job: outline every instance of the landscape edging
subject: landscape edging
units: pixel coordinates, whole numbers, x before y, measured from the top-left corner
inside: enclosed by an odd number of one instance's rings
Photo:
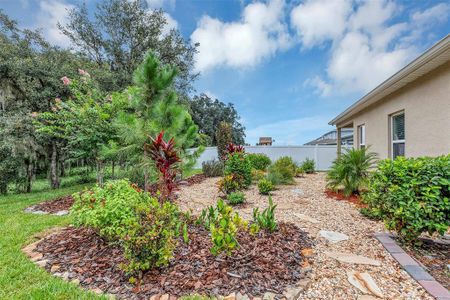
[[[375,237],[384,247],[387,251],[402,267],[405,271],[425,289],[428,293],[434,297],[439,300],[450,300],[450,291],[448,290],[433,278],[419,263],[401,248],[391,236],[389,233],[376,233]]]

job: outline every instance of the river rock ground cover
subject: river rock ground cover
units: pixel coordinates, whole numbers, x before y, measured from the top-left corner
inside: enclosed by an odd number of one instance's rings
[[[315,239],[315,243],[313,247],[314,255],[310,263],[312,271],[310,281],[305,290],[299,295],[299,299],[356,299],[363,297],[363,293],[349,282],[349,274],[357,272],[370,274],[374,281],[380,289],[385,299],[433,299],[424,289],[405,272],[374,237],[374,233],[385,231],[383,223],[367,219],[361,215],[355,205],[345,201],[338,201],[329,197],[324,193],[325,187],[325,173],[309,174],[302,178],[296,178],[295,185],[282,186],[272,194],[273,200],[277,205],[276,216],[280,221],[293,222]],[[182,187],[178,193],[179,205],[185,210],[192,210],[194,214],[199,212],[206,207],[214,204],[219,195],[217,189],[218,178],[210,178],[197,185],[190,187]],[[263,209],[267,207],[267,196],[259,195],[257,187],[253,186],[245,192],[247,205],[236,209],[243,218],[252,219],[252,210],[255,206]],[[378,265],[350,263],[344,263],[330,256],[329,253],[345,253],[349,256],[354,255],[364,256],[378,262]],[[321,236],[321,231],[336,232],[349,237],[338,242],[332,242]]]

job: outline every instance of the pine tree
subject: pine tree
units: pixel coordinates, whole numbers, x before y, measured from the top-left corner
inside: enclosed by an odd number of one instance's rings
[[[191,148],[198,138],[198,127],[194,123],[186,107],[179,102],[177,95],[173,88],[174,81],[178,72],[172,65],[162,65],[154,53],[149,52],[142,63],[134,73],[134,85],[127,90],[124,94],[115,96],[127,97],[129,102],[128,110],[119,114],[116,124],[124,143],[121,151],[127,153],[127,157],[136,163],[133,167],[139,167],[143,169],[145,190],[149,190],[150,172],[155,170],[154,165],[143,145],[150,141],[149,137],[156,136],[159,132],[164,131],[164,138],[174,138],[176,146],[183,161],[182,165],[185,169],[192,166],[201,149],[189,154],[186,149]]]

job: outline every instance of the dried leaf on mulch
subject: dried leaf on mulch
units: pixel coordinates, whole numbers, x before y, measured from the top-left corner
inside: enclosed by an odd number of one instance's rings
[[[79,278],[81,285],[94,289],[98,288],[122,298],[143,299],[157,293],[161,294],[166,293],[178,296],[195,293],[211,295],[227,295],[232,292],[240,291],[253,296],[261,296],[268,290],[282,292],[287,286],[296,282],[305,277],[301,267],[304,260],[301,251],[306,248],[311,248],[311,242],[307,235],[296,226],[289,223],[279,223],[279,230],[271,234],[262,231],[256,236],[252,236],[245,232],[239,232],[238,239],[241,246],[231,257],[221,256],[215,257],[210,252],[211,243],[209,233],[201,226],[189,225],[189,245],[181,241],[169,266],[146,272],[139,287],[132,286],[119,266],[123,262],[122,251],[118,246],[109,244],[90,229],[70,227],[41,241],[38,245],[36,251],[40,252],[48,262],[46,267],[49,271],[53,265],[59,265],[58,273],[68,272],[70,279]]]

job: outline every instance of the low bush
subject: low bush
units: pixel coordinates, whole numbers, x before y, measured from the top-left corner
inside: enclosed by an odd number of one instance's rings
[[[253,222],[258,225],[257,228],[259,231],[259,228],[268,230],[270,232],[274,232],[277,228],[277,223],[275,219],[275,215],[274,210],[275,212],[276,205],[273,205],[273,202],[271,196],[269,196],[269,207],[264,210],[263,212],[259,212],[259,208],[254,208],[253,211]],[[255,230],[256,232],[256,229],[252,229]]]
[[[372,152],[369,152],[369,148],[364,148],[360,149],[347,149],[346,152],[341,154],[333,163],[327,174],[327,188],[337,191],[338,189],[342,188],[345,196],[349,196],[354,193],[359,193],[367,183],[370,168],[372,167],[376,159],[376,154]]]
[[[266,173],[264,171],[255,169],[252,169],[252,181],[258,182],[260,180],[266,177]]]
[[[237,175],[225,175],[218,183],[219,191],[224,194],[229,194],[229,193],[237,191],[241,189],[241,184],[239,183],[243,180],[237,177],[240,177]]]
[[[225,163],[224,175],[232,175],[239,185],[239,189],[247,188],[251,185],[252,179],[252,168],[250,162],[247,155],[243,152],[235,152],[228,155],[228,158]]]
[[[162,204],[152,197],[151,205],[140,203],[135,209],[138,218],[136,223],[132,223],[127,226],[126,236],[122,241],[124,249],[124,255],[128,262],[123,268],[127,273],[132,274],[150,269],[156,267],[167,265],[172,257],[179,237],[182,226],[179,216],[180,213],[177,206],[168,201],[166,201]]]
[[[203,162],[202,165],[202,173],[207,177],[218,177],[223,176],[224,167],[224,163],[222,161],[210,160],[211,161]]]
[[[410,158],[398,157],[394,160],[384,160],[379,162],[377,170],[371,176],[367,192],[363,194],[363,200],[369,205],[370,213],[383,219],[387,228],[396,231],[401,238],[408,242],[416,241],[420,234],[426,232],[431,235],[435,233],[444,234],[450,225],[450,155],[433,158],[428,157],[416,158]]]
[[[99,186],[95,186],[92,190],[74,194],[73,196],[75,201],[71,211],[72,218],[75,226],[84,226],[89,227],[95,230],[102,236],[110,240],[121,239],[127,234],[127,226],[131,224],[137,224],[138,218],[135,212],[135,208],[140,204],[150,205],[152,200],[148,195],[141,193],[139,189],[126,180],[118,180],[105,183],[103,188]]]
[[[265,195],[269,195],[271,191],[275,190],[274,189],[274,187],[271,181],[267,179],[261,179],[258,183],[258,189],[260,194]]]
[[[303,170],[305,173],[310,174],[315,172],[315,161],[312,159],[306,158],[301,164],[300,166]]]
[[[127,264],[121,266],[127,273],[132,274],[167,264],[172,256],[181,230],[186,228],[181,220],[179,211],[176,205],[168,201],[161,204],[156,198],[150,197],[148,193],[144,193],[135,185],[126,180],[109,181],[102,187],[96,186],[92,190],[73,195],[75,202],[71,210],[74,225],[89,227],[97,231],[99,235],[123,247]]]
[[[294,181],[294,175],[295,177],[297,167],[291,157],[286,156],[280,158],[274,162],[274,164],[269,167],[269,171],[268,178],[274,185],[283,184],[292,184]]]
[[[233,192],[227,195],[228,204],[229,203],[231,205],[236,205],[241,204],[245,202],[245,194],[242,192]]]
[[[267,155],[260,153],[250,153],[252,154],[247,154],[250,161],[252,167],[255,169],[263,171],[267,170],[268,166],[271,164],[271,160],[270,159]]]
[[[216,209],[218,217],[216,222],[210,224],[211,239],[213,245],[210,250],[213,255],[217,255],[224,252],[229,256],[233,250],[238,247],[238,243],[236,237],[239,228],[243,227],[247,228],[247,223],[239,217],[237,212],[233,214],[233,211],[231,207],[227,205],[221,200],[218,200]]]
[[[301,166],[296,168],[296,172],[295,176],[298,177],[303,177],[305,173],[305,171]]]

